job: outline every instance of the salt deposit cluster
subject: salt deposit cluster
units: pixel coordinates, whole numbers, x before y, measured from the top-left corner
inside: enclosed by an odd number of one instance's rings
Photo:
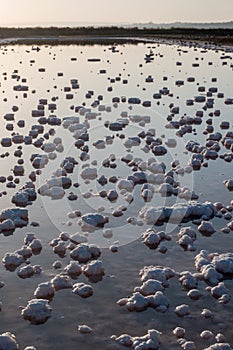
[[[64,343],[68,349],[78,348],[151,350],[155,349],[216,350],[232,349],[233,238],[233,184],[232,171],[233,149],[232,111],[233,102],[232,91],[233,49],[206,44],[168,42],[85,46],[81,45],[0,45],[0,53],[2,57],[0,91],[2,110],[2,129],[0,133],[0,216],[1,260],[0,307],[3,325],[0,337],[0,350],[64,349]]]

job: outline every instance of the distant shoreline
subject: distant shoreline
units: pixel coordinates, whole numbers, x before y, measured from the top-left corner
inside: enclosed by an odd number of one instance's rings
[[[178,43],[184,43],[216,45],[233,46],[233,29],[208,29],[186,28],[158,29],[143,29],[135,28],[113,27],[79,27],[75,28],[65,27],[51,27],[47,28],[43,27],[11,28],[2,28],[0,30],[0,45],[15,44],[25,44],[36,45],[49,44],[53,45],[66,44],[98,44],[110,44],[115,42],[120,43],[124,43],[155,42],[174,41]]]

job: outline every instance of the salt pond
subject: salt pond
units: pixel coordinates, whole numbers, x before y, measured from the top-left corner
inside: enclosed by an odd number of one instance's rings
[[[16,339],[3,335],[0,341],[13,344],[18,343],[20,350],[32,345],[37,349],[123,349],[125,345],[135,349],[206,349],[214,343],[233,343],[232,328],[233,223],[232,219],[233,101],[233,53],[215,48],[157,44],[115,45],[114,47],[102,45],[37,46],[11,45],[0,47],[1,102],[0,159],[0,254],[2,262],[0,268],[1,283],[0,296],[1,306],[0,331],[13,333]],[[3,350],[10,349],[5,344]]]

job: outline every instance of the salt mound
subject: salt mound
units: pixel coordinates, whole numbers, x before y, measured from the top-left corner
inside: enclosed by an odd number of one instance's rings
[[[73,285],[68,276],[60,275],[56,275],[51,281],[51,282],[54,287],[56,291],[63,289],[67,289],[72,288]]]
[[[126,347],[129,347],[136,350],[144,350],[148,349],[153,350],[159,349],[160,341],[160,337],[161,333],[158,331],[154,329],[150,330],[147,331],[149,332],[145,335],[140,337],[132,337],[127,334],[124,334],[118,337],[112,337],[115,341],[117,343]]]
[[[212,262],[212,263],[215,267],[217,271],[223,274],[233,274],[233,253],[227,253],[223,254],[219,254],[214,256]]]
[[[205,280],[212,285],[214,285],[218,284],[220,280],[222,280],[224,275],[233,274],[233,254],[231,253],[217,254],[219,253],[210,254],[206,251],[205,250],[201,250],[199,254],[196,255],[195,260],[195,265],[196,269],[202,273],[204,280]]]
[[[24,260],[22,256],[16,253],[6,253],[3,258],[2,261],[3,265],[4,263],[5,268],[11,271],[13,271],[24,262]]]
[[[28,210],[26,209],[14,208],[10,208],[8,209],[4,209],[0,214],[0,234],[2,231],[2,233],[10,231],[14,231],[16,227],[22,227],[27,226],[28,222]]]
[[[173,334],[178,338],[183,338],[185,335],[185,329],[180,327],[176,327],[173,331]]]
[[[93,180],[97,178],[97,169],[95,168],[86,168],[80,173],[82,174],[80,174],[83,179],[85,180],[89,179],[87,180]]]
[[[161,222],[165,222],[169,220],[176,222],[184,219],[189,220],[196,217],[200,217],[204,216],[209,218],[213,217],[216,213],[216,209],[212,203],[206,203],[202,204],[193,202],[190,204],[177,204],[171,207],[145,207],[141,209],[139,213],[139,217],[143,219],[148,225],[155,224]]]
[[[152,266],[146,266],[142,269],[141,269],[139,274],[141,278],[142,282],[144,282],[150,279],[152,279],[160,281],[165,288],[169,286],[168,280],[173,277],[175,276],[175,271],[172,269],[168,267],[154,266],[150,265]]]
[[[7,333],[2,333],[0,336],[0,349],[3,350],[17,350],[19,349],[19,345],[17,344],[15,335],[9,332],[5,332]]]
[[[99,247],[95,245],[90,245],[82,243],[75,248],[71,251],[70,256],[73,260],[79,261],[81,263],[85,263],[92,259],[95,259],[99,257],[101,253],[101,251]]]
[[[89,277],[89,276],[104,275],[105,273],[102,261],[96,260],[91,260],[87,265],[83,267],[83,271],[85,275]]]
[[[188,305],[184,304],[180,305],[175,308],[175,313],[178,315],[176,316],[182,317],[189,316],[190,314],[190,310]]]
[[[65,267],[64,271],[72,278],[77,278],[81,273],[82,275],[82,269],[78,262],[74,261],[72,261]]]
[[[92,332],[92,328],[86,325],[79,325],[78,327],[78,331],[82,334],[88,334]]]
[[[106,217],[100,214],[88,213],[90,214],[87,214],[83,215],[80,222],[82,230],[85,231],[91,232],[97,229],[98,228],[102,228],[109,221],[108,217]]]
[[[33,299],[29,301],[27,306],[23,309],[21,313],[25,320],[29,320],[32,324],[42,324],[46,322],[51,315],[52,309],[50,305],[48,304],[48,300],[40,299]]]
[[[87,298],[93,295],[93,290],[92,286],[84,283],[75,283],[77,284],[73,285],[73,289],[72,292],[76,294],[77,294],[83,298]]]
[[[19,277],[25,279],[25,278],[29,278],[34,275],[34,270],[33,266],[29,265],[25,266],[19,269],[17,273]]]
[[[233,350],[233,348],[229,345],[231,344],[225,343],[218,343],[211,345],[207,348],[203,349],[206,350]]]
[[[43,282],[45,283],[40,283],[34,293],[35,297],[39,299],[48,299],[48,300],[52,299],[55,293],[55,290],[53,284],[50,282]]]

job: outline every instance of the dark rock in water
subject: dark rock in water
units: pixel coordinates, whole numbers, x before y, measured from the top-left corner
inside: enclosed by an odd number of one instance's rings
[[[233,179],[229,179],[231,180],[225,180],[224,182],[225,187],[226,186],[229,191],[233,191]]]
[[[82,216],[82,221],[81,226],[88,229],[88,227],[96,228],[100,228],[104,227],[105,224],[108,223],[109,220],[108,217],[104,217],[103,215],[99,214],[90,213]]]
[[[119,180],[118,179],[116,176],[113,176],[109,177],[108,181],[111,183],[115,183]]]
[[[110,190],[107,194],[107,197],[110,202],[114,202],[116,201],[118,197],[118,193],[114,190]]]
[[[99,192],[99,196],[102,198],[108,197],[107,196],[107,191],[105,190],[103,190]]]
[[[70,201],[74,201],[78,199],[78,196],[76,194],[72,193],[71,192],[68,196],[68,198]]]
[[[129,180],[133,182],[134,186],[139,184],[143,184],[148,182],[146,173],[142,172],[137,172],[133,173],[133,175],[129,175],[127,178],[127,180]]]
[[[97,178],[98,183],[102,186],[106,185],[108,181],[106,177],[103,175],[98,179]]]
[[[161,155],[165,155],[167,152],[167,150],[164,146],[161,145],[153,147],[152,151],[154,155],[161,156]]]
[[[140,99],[135,97],[132,97],[128,99],[128,103],[131,104],[140,104],[141,102],[141,100]]]
[[[109,129],[113,131],[121,131],[124,127],[124,125],[122,123],[118,122],[113,122],[109,124]]]

